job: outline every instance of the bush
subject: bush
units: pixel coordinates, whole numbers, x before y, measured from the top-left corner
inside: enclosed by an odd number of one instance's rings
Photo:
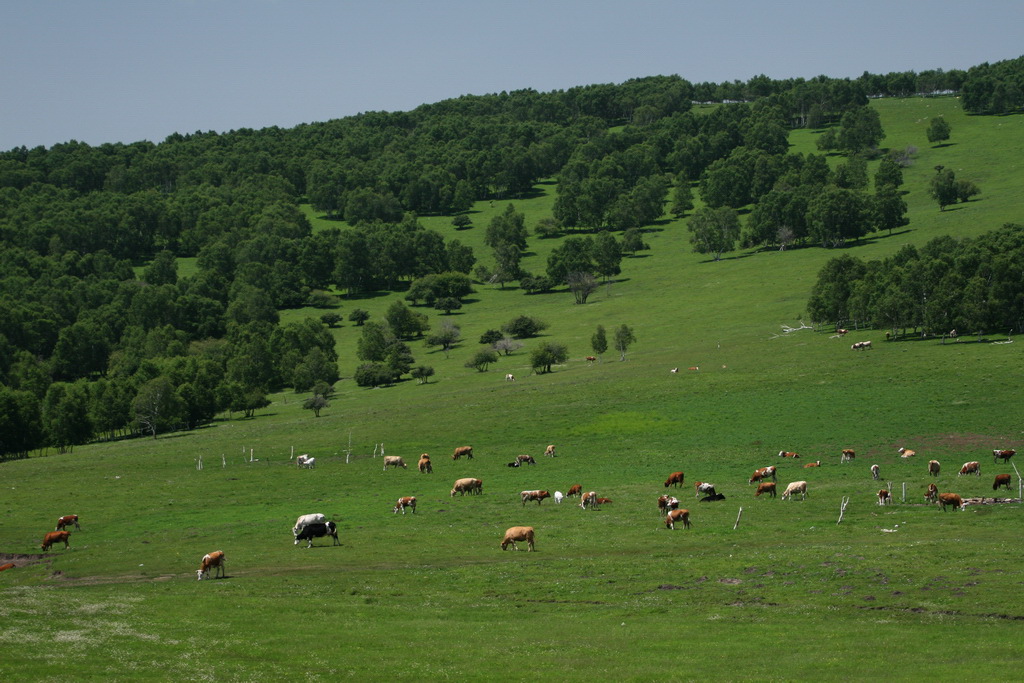
[[[476,352],[470,361],[465,362],[465,367],[476,369],[479,373],[487,370],[489,365],[498,361],[498,355],[494,350],[484,349]]]
[[[501,327],[502,331],[515,338],[526,338],[535,336],[548,327],[547,323],[531,316],[521,315],[511,320]]]
[[[490,329],[486,331],[480,338],[479,343],[490,345],[502,339],[505,335],[499,330]]]
[[[386,385],[392,383],[393,379],[393,371],[383,364],[384,363],[366,363],[359,366],[354,373],[354,378],[358,386],[367,387],[376,387]]]

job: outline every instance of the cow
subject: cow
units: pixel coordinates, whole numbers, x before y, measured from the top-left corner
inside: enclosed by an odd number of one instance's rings
[[[66,531],[53,531],[46,534],[41,544],[41,550],[48,551],[52,544],[64,542],[66,550],[69,546],[69,542],[70,532]]]
[[[309,454],[302,454],[296,457],[296,466],[299,468],[304,468],[311,469],[315,468],[315,458],[310,456]]]
[[[678,508],[679,500],[673,496],[663,495],[658,498],[658,510],[659,516],[667,513]]]
[[[994,449],[993,452],[994,458],[994,462],[998,461],[1001,458],[1005,463],[1016,454],[1014,449],[1006,449],[1002,450],[998,449]]]
[[[80,530],[78,514],[64,515],[58,519],[55,531],[63,530],[67,527],[74,525],[76,529]]]
[[[589,363],[597,362],[597,358],[594,356],[588,356],[584,359]]]
[[[938,477],[941,469],[939,461],[935,460],[930,460],[928,464],[928,471],[929,475],[933,476]]]
[[[549,492],[545,490],[533,490],[529,491],[522,491],[520,495],[523,507],[529,501],[536,501],[540,505],[543,499],[551,497],[550,496]]]
[[[295,540],[294,544],[298,545],[301,540],[307,540],[307,549],[312,547],[313,539],[327,536],[331,536],[334,542],[333,545],[341,545],[338,537],[336,524],[332,521],[326,522],[319,522],[308,524],[295,534]]]
[[[1012,479],[1010,474],[998,474],[995,478],[993,485],[993,490],[995,491],[1000,487],[1004,487],[1008,490],[1010,490],[1011,484]]]
[[[211,567],[215,569],[214,578],[226,578],[225,555],[223,551],[217,550],[203,556],[200,567],[197,571],[197,580],[201,581],[204,577],[208,579]]]
[[[851,350],[856,350],[871,349],[872,345],[871,341],[861,341],[863,342],[858,342],[851,345]]]
[[[811,468],[820,467],[820,460],[812,463],[808,463],[803,466],[805,468]]]
[[[612,504],[613,500],[609,498],[601,497],[600,497],[596,500],[597,505],[601,505]]]
[[[840,337],[844,336],[848,333],[848,329],[839,328],[836,330],[836,334]]]
[[[555,457],[555,452],[556,448],[553,444],[547,446],[545,450],[544,455],[550,457]]]
[[[699,366],[692,366],[687,368],[689,372],[690,371],[699,371]]]
[[[420,473],[432,473],[432,465],[431,460],[428,454],[425,453],[421,455],[417,465]]]
[[[916,451],[904,448],[905,447],[901,447],[897,450],[901,458],[910,458],[916,456]]]
[[[958,474],[958,476],[974,474],[980,477],[980,463],[977,461],[969,461],[964,464]]]
[[[519,460],[515,460],[507,463],[506,466],[512,468],[516,468],[520,467],[521,464]]]
[[[509,373],[505,375],[505,381],[510,382],[514,382],[515,378],[513,374]]]
[[[2,565],[0,565],[0,571],[3,571],[14,568],[17,566],[13,563],[9,562]]]
[[[670,369],[670,374],[676,374],[679,372],[679,368],[678,367],[674,367]]]
[[[400,467],[407,470],[407,466],[402,458],[398,456],[384,456],[384,463],[383,470],[386,471],[389,467],[396,468]]]
[[[516,456],[516,461],[522,464],[536,464],[535,460],[532,456],[524,454]]]
[[[689,529],[691,525],[689,519],[689,511],[686,509],[676,509],[670,511],[665,518],[665,524],[668,529],[674,530],[676,522],[682,522],[684,529]]]
[[[513,550],[518,551],[517,542],[526,541],[528,545],[528,552],[535,550],[534,540],[535,536],[535,532],[533,527],[516,526],[518,527],[512,527],[506,530],[504,537],[500,544],[501,550],[505,551],[510,544],[513,548]]]
[[[777,495],[776,484],[775,482],[764,482],[759,483],[754,497],[759,497],[763,493],[767,494],[774,499]]]
[[[942,510],[945,511],[947,505],[962,510],[966,507],[962,499],[958,494],[952,493],[940,493],[938,496],[938,500]]]
[[[769,466],[756,469],[748,481],[748,484],[762,481],[769,478],[776,482],[777,471],[775,466]]]
[[[694,498],[699,498],[701,494],[710,495],[715,495],[715,489],[714,485],[710,483],[702,482],[699,481],[694,484],[696,494]]]
[[[879,465],[873,464],[870,468],[871,473],[874,480],[878,480],[880,476],[880,470]]]
[[[891,503],[892,499],[890,492],[886,489],[880,489],[877,494],[878,501],[878,505],[883,506]]]
[[[713,502],[718,501],[725,500],[725,495],[720,493],[712,493],[702,498],[701,498],[699,502]]]
[[[582,495],[582,486],[579,484],[573,484],[568,490],[566,497],[578,497]]]
[[[791,458],[795,459],[800,457],[798,453],[785,451],[781,451],[778,453],[778,457]]]
[[[474,494],[482,494],[482,481],[475,478],[462,478],[455,481],[450,494],[452,498],[458,492],[461,496],[467,493]]]
[[[933,482],[928,485],[927,491],[925,495],[925,500],[930,503],[937,502],[939,493],[937,487]]]
[[[580,507],[584,509],[590,508],[593,509],[598,509],[598,496],[593,490],[582,495]]]
[[[406,508],[411,508],[413,515],[416,511],[416,504],[417,500],[415,496],[407,496],[405,497],[400,497],[397,501],[393,509],[393,513],[397,514],[400,510],[404,516]]]
[[[841,462],[845,462],[852,461],[855,457],[855,451],[852,449],[842,449],[841,454]]]
[[[468,459],[473,459],[473,446],[461,446],[456,448],[455,449],[452,456],[452,460],[457,460],[464,456]]]
[[[664,484],[666,488],[670,486],[678,486],[682,485],[685,481],[685,477],[684,472],[678,471],[670,474]]]
[[[314,523],[322,523],[326,521],[325,515],[318,513],[313,513],[298,517],[293,528],[293,533],[298,534],[306,525]]]
[[[564,498],[564,494],[560,491],[556,491],[554,495],[554,500],[556,504],[560,504]]]
[[[789,484],[784,492],[781,496],[782,500],[795,496],[795,494],[800,494],[803,501],[807,496],[807,481],[797,481]]]

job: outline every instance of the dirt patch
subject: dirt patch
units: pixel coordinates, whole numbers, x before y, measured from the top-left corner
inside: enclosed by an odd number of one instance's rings
[[[886,449],[882,454],[896,454],[900,447],[905,447],[919,452],[918,458],[925,458],[925,462],[933,458],[929,453],[933,451],[946,452],[951,450],[960,451],[969,451],[980,450],[986,457],[991,455],[992,448],[1011,448],[1018,449],[1024,446],[1024,442],[1003,436],[967,433],[951,433],[947,434],[934,434],[914,436],[910,436],[899,443],[893,443],[889,445],[891,450]]]
[[[990,505],[1010,503],[1021,503],[1023,499],[1017,498],[997,498],[978,497],[974,498],[967,498],[963,499],[964,505]]]
[[[732,585],[742,584],[742,579],[732,578],[721,578],[717,581],[720,583]]]
[[[17,568],[42,562],[52,561],[54,556],[42,554],[27,554],[5,553],[0,553],[0,564],[13,563]]]

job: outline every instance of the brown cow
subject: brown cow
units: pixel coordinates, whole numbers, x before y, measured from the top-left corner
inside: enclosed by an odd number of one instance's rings
[[[938,498],[938,491],[937,487],[934,483],[928,484],[928,487],[925,496],[926,501],[932,503],[937,502]]]
[[[593,490],[582,495],[580,507],[584,509],[590,508],[593,509],[597,509],[598,505],[598,496]]]
[[[544,456],[555,457],[555,452],[556,448],[555,445],[548,445],[545,450]]]
[[[225,557],[224,553],[218,550],[207,554],[202,558],[200,567],[197,571],[197,580],[202,580],[204,577],[209,579],[209,572],[212,567],[216,569],[214,578],[226,577]]]
[[[678,508],[679,503],[678,499],[672,496],[663,495],[658,498],[658,508],[659,516],[666,514],[670,511]]]
[[[798,453],[785,451],[780,451],[777,457],[789,458],[793,458],[795,459],[800,457]]]
[[[514,550],[518,551],[517,541],[527,541],[528,545],[528,551],[534,551],[534,542],[535,532],[533,527],[528,527],[518,526],[507,529],[500,545],[502,550],[506,550],[507,546],[511,544]]]
[[[1006,462],[1015,455],[1015,450],[1011,449],[999,450],[1001,449],[994,449],[993,452],[994,458],[994,462],[1001,458],[1004,462]]]
[[[852,461],[855,457],[855,451],[852,449],[842,449],[841,454],[841,462]]]
[[[883,506],[892,502],[892,498],[890,492],[886,489],[880,489],[877,494],[878,502],[879,506]]]
[[[432,465],[430,457],[428,454],[425,453],[420,456],[418,463],[418,469],[420,473],[432,473]]]
[[[964,464],[957,476],[973,474],[980,477],[980,463],[977,461],[969,461]]]
[[[522,491],[520,495],[523,506],[525,506],[526,502],[536,500],[539,506],[543,499],[551,497],[550,496],[549,492],[545,490],[534,490],[530,491]]]
[[[599,497],[596,502],[598,506],[599,505],[612,504],[613,500],[609,498],[601,497]]]
[[[997,490],[999,487],[1005,487],[1007,490],[1011,490],[1011,484],[1012,478],[1010,474],[998,474],[995,478],[993,485],[993,490]]]
[[[66,515],[59,518],[55,530],[59,531],[71,526],[74,525],[76,529],[80,529],[78,515]]]
[[[748,481],[748,484],[758,482],[769,478],[776,482],[776,466],[769,466],[757,469],[753,474]]]
[[[55,531],[46,533],[41,545],[42,550],[47,551],[54,543],[62,542],[65,544],[65,548],[69,548],[69,542],[70,532],[66,531]]]
[[[573,484],[568,490],[566,497],[578,497],[582,495],[582,485],[578,484]]]
[[[941,467],[939,461],[935,460],[930,460],[928,464],[928,471],[929,475],[937,477],[939,476]]]
[[[4,571],[15,567],[17,566],[13,563],[8,562],[2,565],[0,565],[0,571]]]
[[[947,504],[961,510],[965,508],[964,502],[960,496],[954,493],[940,493],[938,496],[939,503],[943,511],[945,511]]]
[[[412,509],[413,514],[415,514],[417,500],[415,496],[406,496],[398,499],[393,511],[396,515],[400,510],[404,516],[407,507]]]
[[[474,478],[462,478],[457,480],[456,479],[450,494],[453,498],[457,491],[461,495],[465,495],[466,493],[477,494],[482,494],[482,481]]]
[[[683,484],[685,480],[684,472],[678,471],[670,474],[668,478],[664,483],[664,485],[666,488],[670,486],[679,486]]]
[[[455,448],[453,454],[452,459],[457,460],[464,456],[468,459],[473,459],[473,446],[462,446]]]
[[[777,495],[776,484],[775,482],[764,482],[759,483],[754,497],[758,497],[764,492],[774,499]]]
[[[665,519],[665,524],[668,529],[674,530],[676,522],[682,521],[685,529],[689,529],[691,525],[689,519],[689,511],[686,509],[676,509],[669,512]]]
[[[812,463],[808,463],[803,466],[805,468],[812,468],[819,467],[820,465],[820,460]]]
[[[528,455],[518,455],[515,461],[521,465],[524,464],[536,464],[535,460],[532,456]]]

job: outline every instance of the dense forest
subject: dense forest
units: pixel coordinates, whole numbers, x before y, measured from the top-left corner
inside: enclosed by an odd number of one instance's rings
[[[582,304],[597,278],[615,275],[621,255],[645,248],[641,232],[669,211],[678,217],[694,210],[694,190],[704,203],[688,220],[695,250],[717,256],[736,247],[836,246],[907,222],[899,188],[908,150],[888,150],[870,183],[865,160],[878,157],[883,131],[868,98],[961,92],[965,109],[978,115],[1019,111],[1024,101],[1024,58],[966,70],[864,74],[856,79],[798,79],[694,84],[674,75],[542,93],[531,90],[451,99],[403,112],[376,112],[298,127],[171,135],[161,143],[61,144],[0,152],[0,457],[21,457],[41,447],[65,450],[89,441],[203,426],[225,409],[251,415],[273,390],[324,393],[340,377],[329,316],[281,325],[277,311],[331,300],[330,288],[349,294],[408,288],[412,308],[399,304],[384,320],[366,324],[359,359],[374,371],[369,384],[391,381],[414,370],[404,340],[427,333],[415,305],[458,308],[475,281],[517,282],[527,294],[569,286]],[[1018,294],[1012,311],[978,314],[903,301],[892,314],[884,288],[901,287],[892,275],[941,258],[966,260],[958,250],[985,251],[987,244],[940,244],[881,266],[846,262],[830,267],[858,284],[844,296],[820,284],[813,303],[821,319],[868,318],[896,326],[1003,326],[1021,317]],[[471,249],[422,226],[416,216],[451,215],[456,226],[474,201],[522,198],[546,177],[558,181],[553,215],[532,227],[511,207],[486,228],[493,267],[480,264]],[[531,230],[539,237],[564,237],[541,275],[518,267]],[[826,128],[818,156],[787,153],[788,132],[799,127]],[[345,226],[314,232],[299,205],[305,201]],[[996,286],[977,265],[956,270],[966,287]],[[179,257],[196,257],[196,274],[178,276]],[[829,152],[847,155],[833,170],[824,158]],[[719,103],[709,114],[691,110],[702,102]],[[736,210],[750,208],[743,225]]]

